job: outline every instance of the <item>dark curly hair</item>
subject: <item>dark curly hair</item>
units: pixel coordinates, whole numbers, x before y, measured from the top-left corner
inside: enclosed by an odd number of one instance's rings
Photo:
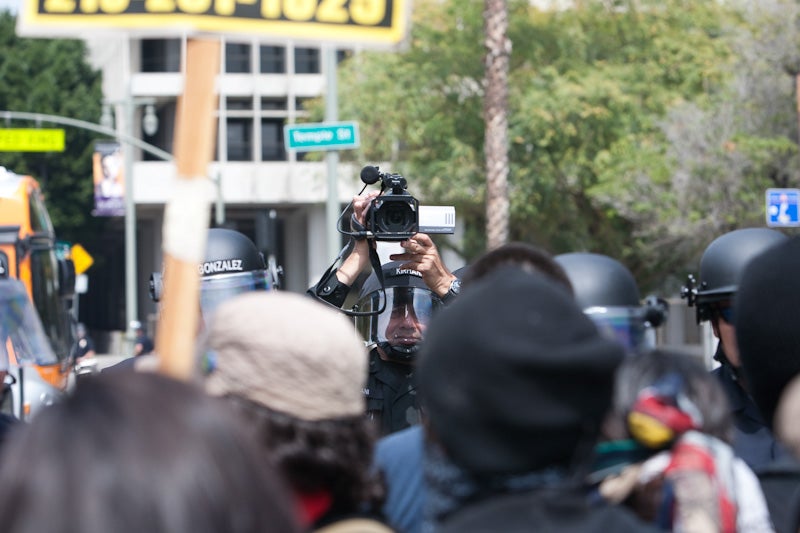
[[[249,426],[229,405],[193,386],[155,373],[131,371],[101,374],[85,378],[66,399],[42,410],[30,423],[14,429],[3,449],[0,464],[0,529],[8,533],[141,533],[289,533],[298,531],[288,489],[249,431]]]
[[[470,285],[498,269],[505,266],[515,266],[532,273],[540,273],[560,284],[572,294],[573,288],[568,276],[559,263],[554,260],[552,255],[546,250],[535,245],[521,242],[511,242],[489,251],[482,255],[464,269],[462,281],[465,286]]]
[[[361,511],[378,512],[385,498],[385,490],[382,477],[373,467],[373,454],[376,435],[374,425],[362,415],[315,421],[307,421],[271,409],[242,397],[232,395],[227,397],[253,425],[256,435],[292,488],[299,493],[309,493],[321,490],[330,491],[333,501],[331,512],[345,514]]]

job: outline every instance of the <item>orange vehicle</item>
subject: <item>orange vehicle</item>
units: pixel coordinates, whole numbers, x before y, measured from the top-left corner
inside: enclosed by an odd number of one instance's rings
[[[39,379],[53,388],[55,395],[65,389],[71,365],[70,351],[73,340],[70,309],[71,300],[74,295],[74,266],[70,259],[59,258],[56,252],[56,236],[38,183],[33,177],[15,174],[0,166],[0,277],[18,278],[23,284],[39,316],[56,359],[52,364],[34,364],[38,376],[25,376],[28,380]],[[37,407],[30,395],[22,395],[18,401],[19,413],[14,413],[24,417]],[[9,364],[14,367],[13,353]]]

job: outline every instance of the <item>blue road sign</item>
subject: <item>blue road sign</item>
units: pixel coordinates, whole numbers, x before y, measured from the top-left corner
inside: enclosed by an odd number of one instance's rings
[[[306,151],[335,150],[355,148],[359,146],[359,139],[358,124],[354,122],[330,122],[328,123],[312,123],[288,125],[284,125],[284,142],[287,150]]]
[[[800,189],[767,189],[766,194],[766,222],[769,227],[785,227],[800,226],[800,210],[797,208],[800,203]]]

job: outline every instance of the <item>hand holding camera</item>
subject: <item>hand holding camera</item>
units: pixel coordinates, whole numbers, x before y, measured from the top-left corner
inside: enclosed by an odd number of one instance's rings
[[[381,181],[381,189],[379,195],[372,198],[363,220],[365,237],[379,241],[402,241],[408,239],[417,233],[454,233],[455,223],[455,208],[451,206],[420,206],[418,200],[407,191],[407,180],[400,174],[380,172],[379,167],[365,166],[359,175],[366,186]]]
[[[428,235],[424,233],[417,233],[411,238],[400,243],[405,252],[390,255],[391,260],[405,261],[401,268],[409,268],[420,272],[425,283],[437,296],[442,297],[447,293],[456,276],[451,273],[444,264],[436,246]]]

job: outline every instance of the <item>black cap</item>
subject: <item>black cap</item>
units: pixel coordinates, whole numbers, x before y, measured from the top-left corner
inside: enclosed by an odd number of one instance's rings
[[[570,466],[580,445],[593,442],[611,402],[614,372],[624,357],[623,347],[618,343],[604,338],[564,287],[537,273],[529,273],[514,267],[502,267],[475,283],[456,300],[432,319],[422,345],[417,373],[419,390],[433,431],[453,461],[473,474],[486,476],[525,473],[551,466]]]

